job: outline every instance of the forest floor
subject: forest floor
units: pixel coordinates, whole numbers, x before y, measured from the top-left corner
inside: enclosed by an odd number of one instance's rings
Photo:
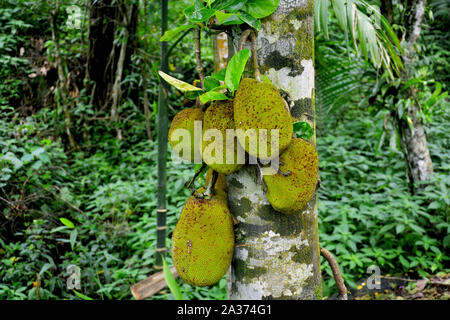
[[[440,273],[428,279],[421,279],[417,280],[408,278],[408,274],[400,275],[396,276],[392,275],[381,276],[381,283],[379,289],[369,289],[365,280],[359,282],[356,290],[350,290],[348,297],[351,300],[450,300],[450,273]],[[335,295],[329,298],[332,299],[336,299]]]

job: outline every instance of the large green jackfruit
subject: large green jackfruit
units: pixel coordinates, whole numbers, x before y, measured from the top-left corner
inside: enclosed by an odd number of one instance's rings
[[[214,170],[220,173],[229,174],[238,170],[242,167],[245,161],[244,152],[241,148],[242,153],[242,157],[241,161],[238,161],[238,148],[240,148],[238,141],[234,136],[234,132],[235,128],[233,112],[233,101],[223,100],[225,101],[214,101],[211,105],[205,112],[203,120],[203,132],[202,153],[202,157],[205,163]],[[205,134],[209,129],[216,129],[222,134],[222,141],[217,141],[211,137],[211,141],[206,141]],[[227,129],[233,130],[233,138],[226,140]],[[233,157],[230,164],[226,160],[227,150]],[[222,153],[222,155],[216,154],[219,149]],[[216,151],[212,152],[208,151],[207,148]]]
[[[173,150],[176,146],[178,148],[183,147],[182,152],[178,155],[187,161],[194,162],[195,158],[195,153],[198,152],[198,148],[196,144],[194,132],[195,128],[195,121],[202,121],[204,113],[200,108],[189,108],[183,110],[176,114],[172,121],[169,131],[168,138],[170,146],[171,146]],[[190,139],[186,139],[176,138],[173,134],[176,129],[184,129],[188,131],[190,135]],[[190,152],[183,152],[186,150],[190,150]],[[179,147],[178,144],[182,144]],[[200,158],[200,155],[197,157]]]
[[[234,248],[234,235],[233,224],[231,214],[225,202],[218,197],[214,196],[202,199],[193,195],[186,202],[172,236],[172,256],[174,264],[181,278],[189,284],[199,286],[206,286],[215,284],[222,278],[227,271],[230,265]],[[203,192],[205,188],[200,188],[199,193]]]
[[[266,197],[275,210],[287,214],[291,214],[302,210],[315,192],[318,179],[318,155],[316,149],[311,143],[299,138],[294,138],[289,146],[280,156],[280,162],[284,164],[279,168],[285,173],[290,171],[290,175],[286,176],[280,173],[272,175],[264,175],[264,180],[267,186]]]
[[[267,160],[272,159],[285,150],[291,141],[293,132],[293,125],[290,113],[287,109],[286,105],[277,88],[270,83],[260,82],[250,78],[245,78],[241,82],[234,98],[234,117],[236,128],[243,131],[237,131],[238,138],[242,147],[251,155],[260,159]],[[271,129],[279,129],[279,153],[275,152],[272,148]],[[248,132],[250,139],[246,139],[245,131],[251,129],[255,129],[255,133]],[[267,151],[261,148],[259,141],[263,137],[261,141],[263,146],[267,145]],[[253,143],[249,143],[253,137],[256,138],[257,144]],[[262,129],[267,130],[265,137]]]

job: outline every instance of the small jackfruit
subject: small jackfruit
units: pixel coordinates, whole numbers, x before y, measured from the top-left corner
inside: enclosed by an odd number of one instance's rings
[[[199,108],[187,108],[177,113],[173,119],[169,131],[168,138],[170,146],[175,150],[180,151],[178,155],[182,158],[193,163],[195,159],[195,153],[198,152],[198,148],[196,145],[195,137],[194,133],[195,129],[195,121],[203,121],[203,111]],[[189,137],[178,136],[173,133],[178,129],[185,129],[189,133]],[[200,155],[197,157],[200,158]]]
[[[315,192],[318,179],[318,155],[316,149],[311,143],[299,138],[294,138],[289,146],[280,156],[280,161],[283,165],[279,168],[284,172],[290,172],[290,175],[286,176],[280,173],[272,175],[264,175],[264,180],[267,186],[266,197],[275,210],[287,214],[291,214],[302,210]]]
[[[220,173],[229,174],[238,170],[244,165],[245,159],[244,151],[242,149],[238,150],[240,146],[234,134],[235,126],[233,112],[233,102],[226,100],[213,102],[209,108],[205,112],[203,120],[202,158],[209,167]],[[220,140],[215,140],[220,137],[214,137],[214,131],[209,131],[212,136],[208,136],[207,130],[216,129],[221,135]],[[238,155],[239,150],[241,153],[241,159]],[[227,160],[227,152],[230,159]],[[227,138],[227,129],[229,137]]]
[[[237,130],[237,136],[242,147],[251,155],[260,159],[265,160],[272,159],[285,150],[291,142],[293,131],[293,126],[291,114],[286,108],[286,104],[276,87],[269,83],[263,82],[259,82],[250,78],[245,78],[241,82],[234,98],[234,117],[236,128],[241,130]],[[278,153],[272,146],[271,129],[278,129],[279,134],[278,141]],[[249,131],[246,135],[246,131],[254,128],[254,132]]]
[[[213,196],[209,199],[205,198],[197,198],[198,194],[190,197],[186,203],[181,213],[180,218],[174,230],[172,237],[172,256],[174,264],[181,278],[186,282],[192,285],[201,286],[213,285],[219,281],[227,271],[231,263],[234,247],[234,234],[232,218],[231,214],[225,202],[217,196]],[[205,189],[201,188],[196,191],[201,194]]]

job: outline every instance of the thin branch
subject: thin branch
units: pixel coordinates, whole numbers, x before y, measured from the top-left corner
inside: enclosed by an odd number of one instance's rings
[[[206,163],[203,162],[201,167],[194,175],[189,182],[185,183],[186,188],[190,189],[192,185],[195,181],[195,180],[200,174],[207,166]],[[190,190],[193,191],[195,191],[195,187],[194,190]]]
[[[182,39],[188,34],[189,34],[192,29],[190,29],[186,31],[169,47],[169,48],[166,54],[167,59],[168,58],[173,50]]]
[[[337,263],[335,259],[331,253],[326,249],[325,248],[321,248],[320,250],[321,254],[328,262],[332,270],[335,281],[338,288],[341,299],[342,300],[348,300],[347,293],[347,289],[346,287]]]
[[[200,79],[201,87],[203,90],[205,89],[204,84],[204,70],[202,65],[201,54],[201,47],[200,38],[201,36],[200,29],[196,29],[195,32],[195,52],[197,65],[197,69]]]
[[[252,57],[254,71],[254,75],[257,81],[261,81],[259,68],[258,64],[257,47],[257,43],[256,34],[254,30],[252,29],[246,29],[241,35],[238,45],[238,51],[242,50],[246,42],[248,37],[250,36]]]

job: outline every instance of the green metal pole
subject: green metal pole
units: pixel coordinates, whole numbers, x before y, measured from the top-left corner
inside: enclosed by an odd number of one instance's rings
[[[167,211],[166,206],[166,164],[167,154],[168,132],[167,99],[167,90],[166,83],[160,78],[158,105],[158,114],[157,118],[158,134],[158,184],[157,207],[157,241],[156,246],[155,269],[162,269],[162,258],[167,250],[165,245],[166,239],[166,215]],[[167,20],[168,12],[168,0],[161,0],[161,34],[163,36],[168,26]],[[168,66],[167,58],[168,42],[161,42],[161,60],[160,69],[167,74]]]

